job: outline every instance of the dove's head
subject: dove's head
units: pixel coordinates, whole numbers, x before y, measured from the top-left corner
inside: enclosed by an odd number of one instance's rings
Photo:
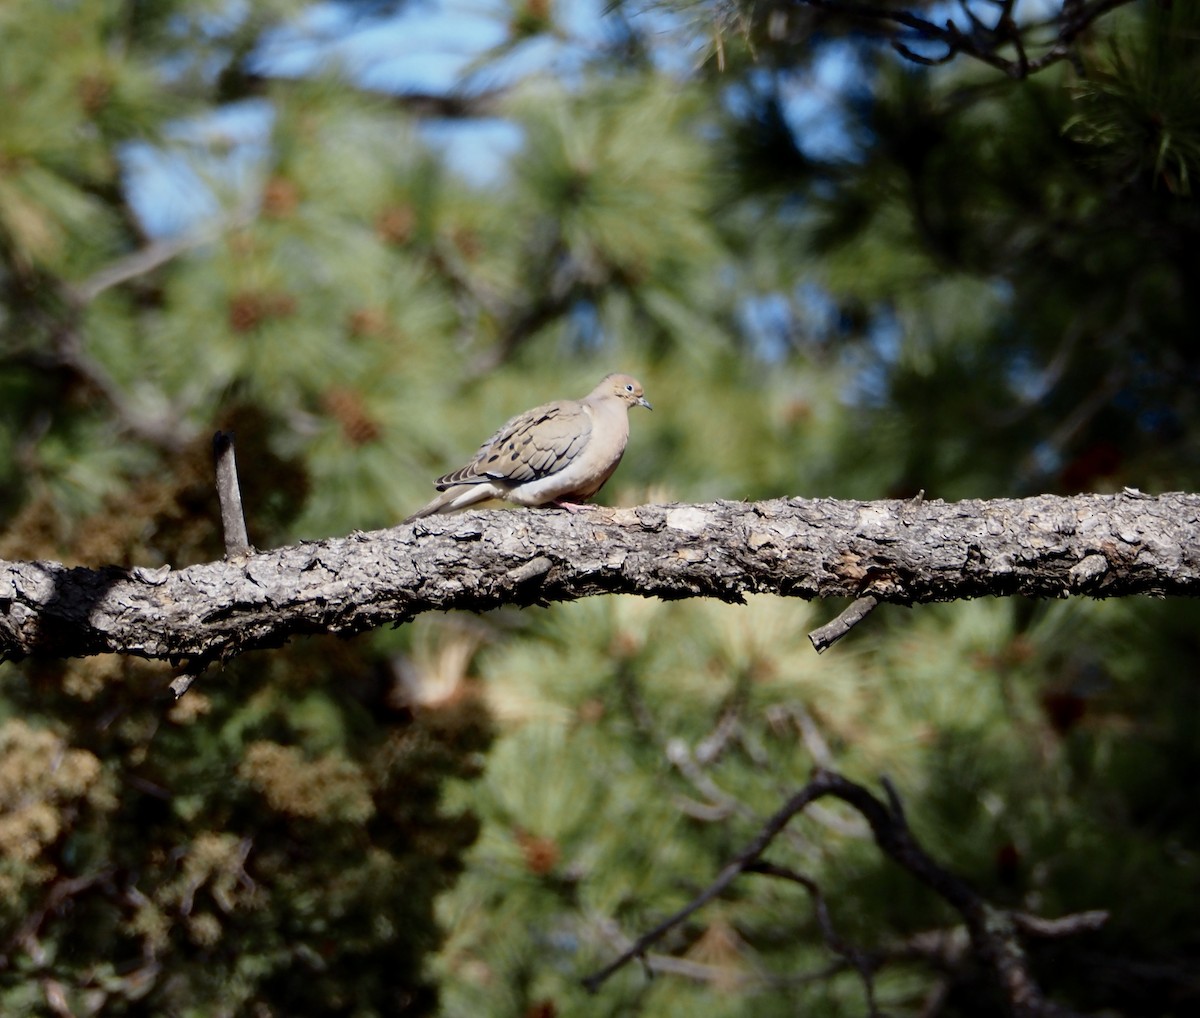
[[[604,397],[615,397],[628,404],[641,406],[649,410],[654,409],[645,396],[641,383],[631,376],[624,374],[617,373],[606,376],[595,390],[595,394]]]

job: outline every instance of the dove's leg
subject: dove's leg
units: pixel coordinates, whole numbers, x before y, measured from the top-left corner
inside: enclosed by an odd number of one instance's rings
[[[592,507],[588,504],[556,499],[548,504],[552,506],[563,509],[573,514],[576,514]]]

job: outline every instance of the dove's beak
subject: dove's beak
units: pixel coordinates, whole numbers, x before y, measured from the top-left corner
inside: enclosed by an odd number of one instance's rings
[[[637,399],[637,404],[649,410],[654,410],[651,404],[643,395]]]

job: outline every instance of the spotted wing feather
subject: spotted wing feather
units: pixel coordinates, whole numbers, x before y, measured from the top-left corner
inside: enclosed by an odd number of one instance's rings
[[[472,461],[458,470],[439,478],[435,483],[436,489],[443,491],[456,485],[498,481],[512,485],[522,484],[554,474],[565,468],[586,446],[592,431],[591,417],[580,403],[561,402],[544,405],[510,420],[480,447]]]

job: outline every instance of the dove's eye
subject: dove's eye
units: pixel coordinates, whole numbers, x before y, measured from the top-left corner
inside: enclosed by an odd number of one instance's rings
[[[628,384],[624,387],[626,391],[631,393],[635,390],[632,384]]]

